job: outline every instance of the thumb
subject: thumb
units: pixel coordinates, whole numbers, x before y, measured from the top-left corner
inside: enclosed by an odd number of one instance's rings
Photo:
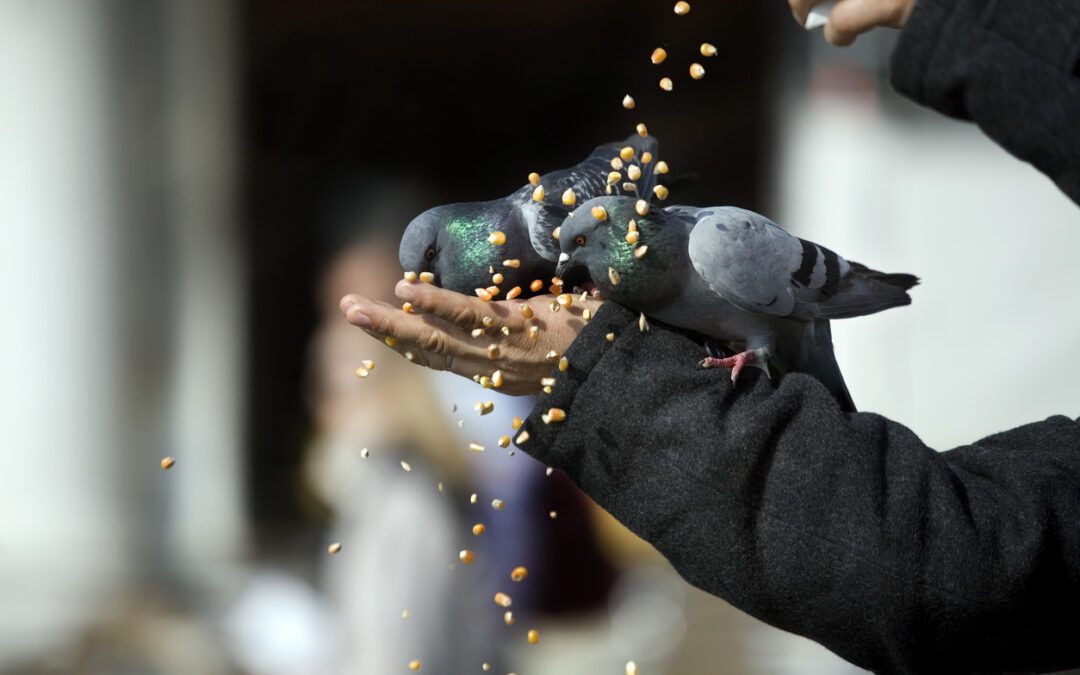
[[[912,3],[908,0],[840,0],[832,10],[825,28],[825,39],[833,45],[844,46],[852,44],[858,35],[878,26],[898,28],[902,25]]]

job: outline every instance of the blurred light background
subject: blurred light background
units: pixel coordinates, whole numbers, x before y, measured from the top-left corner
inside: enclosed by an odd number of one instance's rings
[[[840,51],[795,27],[784,1],[700,3],[682,20],[663,2],[399,3],[335,0],[0,0],[0,371],[0,673],[394,673],[416,657],[427,672],[549,673],[617,673],[633,658],[645,673],[840,673],[857,671],[817,645],[766,626],[680,581],[658,555],[597,509],[560,475],[494,444],[529,401],[495,398],[497,414],[480,419],[471,408],[481,391],[469,382],[419,371],[340,321],[335,301],[348,290],[387,296],[398,276],[396,240],[409,217],[434,204],[506,195],[529,173],[566,166],[645,119],[676,174],[697,174],[681,202],[747,206],[872,267],[921,275],[913,307],[833,326],[839,359],[858,405],[904,422],[939,450],[1056,413],[1080,415],[1080,316],[1076,311],[1080,213],[1047,179],[1004,153],[973,127],[941,118],[893,95],[886,82],[893,35],[883,31]],[[656,44],[666,46],[677,89],[661,96],[647,55]],[[719,46],[701,83],[683,75],[700,41]],[[513,593],[514,626],[489,601],[495,589]],[[531,569],[526,583],[507,583],[508,571],[520,563]],[[366,357],[378,363],[368,381],[351,374]],[[457,550],[476,549],[478,563],[463,568]],[[632,113],[618,106],[627,91],[639,101]],[[527,646],[524,631],[540,629],[541,645]],[[464,450],[475,439],[488,446],[482,455]],[[178,461],[167,473],[157,463],[168,454]]]

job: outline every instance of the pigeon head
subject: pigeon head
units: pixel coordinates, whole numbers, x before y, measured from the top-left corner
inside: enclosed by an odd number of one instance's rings
[[[583,203],[561,226],[559,239],[561,250],[557,276],[572,276],[583,268],[604,297],[629,307],[646,311],[679,292],[677,271],[689,265],[686,249],[687,230],[684,224],[670,217],[663,209],[652,209],[643,217],[635,211],[635,198],[618,196],[594,198]],[[638,237],[630,235],[635,230]]]
[[[492,269],[505,274],[509,283],[517,280],[507,273],[519,270],[504,269],[503,260],[535,255],[520,223],[521,217],[504,199],[487,202],[462,203],[434,207],[414,218],[407,227],[399,246],[399,261],[406,271],[434,273],[436,285],[470,295],[478,288],[486,288],[492,285]],[[502,244],[493,243],[492,234],[501,231],[506,239]],[[495,241],[501,240],[496,234]]]

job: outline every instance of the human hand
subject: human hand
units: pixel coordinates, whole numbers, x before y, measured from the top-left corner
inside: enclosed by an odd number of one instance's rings
[[[550,308],[556,297],[549,294],[524,300],[487,302],[420,282],[400,281],[395,290],[396,296],[412,305],[412,314],[384,302],[378,302],[354,293],[344,296],[339,304],[348,321],[387,344],[414,363],[437,370],[447,370],[474,380],[483,377],[494,378],[495,371],[499,371],[502,383],[498,390],[511,395],[537,394],[542,388],[541,379],[550,376],[552,368],[585,326],[584,310],[594,315],[603,301],[574,295],[570,307],[554,311]]]
[[[876,27],[902,28],[913,10],[916,0],[839,0],[829,15],[828,21],[824,27],[824,37],[829,43],[839,46],[846,46],[852,44],[857,36]],[[822,0],[788,0],[794,16],[800,26],[804,25],[811,9]]]

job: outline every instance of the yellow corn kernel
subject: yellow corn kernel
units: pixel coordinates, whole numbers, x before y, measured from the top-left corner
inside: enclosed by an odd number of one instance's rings
[[[520,267],[520,259],[508,259],[503,261],[503,266],[510,268],[514,268],[515,269]]]
[[[699,80],[703,78],[705,74],[705,68],[700,64],[696,63],[692,63],[689,68],[690,76],[695,80]]]
[[[618,171],[610,171],[607,176],[607,184],[612,185],[619,182],[622,178],[622,174]]]
[[[566,372],[569,367],[569,362],[566,356],[562,356],[559,360],[558,364],[558,368],[559,372]]]
[[[512,600],[510,596],[502,592],[497,592],[494,596],[494,602],[498,605],[508,609],[512,604]]]
[[[402,469],[407,472],[411,472],[411,466],[407,461],[402,460],[400,463]]]
[[[496,359],[501,355],[501,351],[497,344],[492,344],[488,346],[487,351],[488,357],[491,359]]]
[[[522,425],[523,421],[519,416],[514,416],[512,420],[512,426],[513,430],[517,430]]]
[[[496,498],[492,500],[491,505],[493,509],[498,510],[502,510],[505,505],[504,501]]]
[[[538,644],[539,640],[539,635],[537,629],[530,629],[527,634],[527,640],[529,644],[534,645]]]
[[[666,161],[660,160],[657,164],[654,170],[656,174],[665,174],[669,173],[669,167]]]
[[[627,233],[625,237],[626,242],[632,245],[637,243],[639,239],[640,234],[636,231],[632,231]]]
[[[556,300],[559,305],[563,308],[567,308],[571,307],[573,302],[571,294],[560,294]]]
[[[520,582],[524,580],[527,576],[528,572],[527,568],[523,566],[518,566],[513,569],[511,573],[511,579],[516,582]]]
[[[410,670],[417,671],[421,669],[421,662],[418,660],[414,660],[409,662],[408,666]]]
[[[462,563],[469,565],[474,561],[475,557],[474,551],[466,550],[461,550],[459,553],[459,558]]]
[[[616,337],[615,333],[611,332],[610,332],[605,335],[607,342],[612,342],[614,341]]]
[[[640,332],[648,332],[649,328],[646,315],[641,312],[638,323]]]
[[[610,165],[612,169],[617,170],[621,170],[624,166],[623,160],[617,156],[610,159]]]
[[[591,212],[592,217],[599,221],[603,221],[607,220],[608,215],[606,209],[602,206],[597,205],[597,206],[592,207]]]
[[[667,57],[667,53],[665,49],[661,47],[656,47],[653,51],[650,56],[650,60],[654,65],[658,65],[662,63]]]
[[[473,289],[475,293],[483,302],[490,302],[492,299],[492,294],[487,290],[482,288]]]
[[[576,195],[572,188],[567,188],[563,193],[561,197],[562,203],[567,206],[571,206],[575,205],[577,200]]]
[[[717,48],[713,45],[709,43],[702,43],[700,46],[700,51],[701,55],[707,57],[711,57],[715,56],[717,52]]]
[[[404,280],[410,282],[414,282],[417,280],[417,276],[416,272],[410,271],[406,271],[403,276]]]
[[[506,236],[503,232],[499,231],[494,231],[489,235],[488,240],[491,244],[499,246],[505,244],[506,240]]]
[[[668,189],[665,186],[657,184],[659,185],[654,186],[653,192],[656,197],[661,200],[666,200],[669,193]]]
[[[641,175],[641,171],[639,167],[635,165],[632,165],[627,168],[627,177],[632,181],[636,181],[640,179]]]
[[[514,624],[515,620],[513,612],[509,610],[504,612],[503,619],[505,624],[509,626]]]
[[[498,446],[501,448],[505,448],[509,446],[511,441],[509,435],[502,435],[498,440]]]
[[[626,662],[625,669],[625,675],[638,675],[638,669],[636,664],[633,660]]]
[[[638,260],[642,259],[646,254],[648,249],[648,245],[643,245],[634,249],[633,254],[634,258]]]
[[[492,388],[492,384],[491,379],[487,376],[477,376],[476,380],[483,388],[488,389]]]
[[[354,371],[356,376],[360,378],[365,379],[369,376],[370,370],[361,366]]]
[[[628,94],[623,97],[622,104],[624,108],[629,110],[634,108],[636,104],[634,98]]]
[[[685,15],[690,12],[690,7],[689,3],[684,0],[680,0],[676,2],[673,9],[675,14],[680,16]]]
[[[653,156],[651,152],[645,151],[641,156],[640,160],[643,165],[646,165],[652,162]]]
[[[327,550],[330,555],[334,555],[338,553],[342,550],[342,544],[339,542],[335,542],[330,544],[327,548]]]
[[[543,287],[543,282],[538,279],[534,279],[530,284],[530,290],[533,292],[539,292]]]
[[[638,215],[642,217],[646,216],[649,212],[650,207],[646,200],[640,199],[635,204],[635,210]]]
[[[539,174],[535,172],[528,173],[528,180],[530,184],[537,187],[540,183],[541,178]]]
[[[582,317],[585,322],[591,321],[592,317],[592,311],[589,309],[584,309],[582,313]]]
[[[387,336],[384,338],[384,342],[387,346],[392,347],[396,346],[397,342],[396,338],[392,336]]]
[[[519,296],[521,292],[521,286],[515,286],[507,292],[506,299],[511,300]]]
[[[529,440],[530,436],[529,432],[527,430],[520,433],[515,440],[516,445],[523,445]]]
[[[504,276],[500,273],[495,273],[492,277],[492,283],[496,285],[500,285],[504,280]]]
[[[410,302],[404,302],[402,306],[402,310],[406,313],[414,313],[414,305]]]
[[[648,133],[647,126],[643,123],[638,123],[635,128],[636,132],[642,137],[647,137]]]
[[[494,405],[492,401],[486,401],[482,402],[478,402],[474,407],[481,416],[489,414],[494,410]],[[482,446],[480,446],[478,451],[482,451]],[[475,448],[471,447],[471,449],[477,449]]]
[[[529,339],[538,339],[540,332],[540,328],[536,325],[531,325],[527,330],[527,335]]]
[[[528,319],[533,319],[534,313],[530,305],[523,303],[519,304],[519,311],[523,318]]]
[[[549,512],[549,518],[553,520],[557,518],[557,511],[553,510]]]
[[[362,360],[360,366],[370,371],[375,369],[375,362],[372,360]]]
[[[566,414],[563,409],[553,407],[548,410],[548,412],[541,416],[545,424],[556,423],[561,422],[565,420]]]
[[[614,286],[618,285],[621,279],[618,271],[613,268],[609,267],[608,270],[608,275],[610,283]]]
[[[419,276],[419,280],[424,283],[430,284],[434,284],[435,277],[433,273],[429,272],[422,272]]]
[[[538,202],[542,202],[545,197],[545,191],[543,185],[538,185],[534,190],[532,196],[533,201]]]
[[[673,90],[673,81],[668,77],[664,77],[659,81],[659,85],[662,90],[669,92]]]
[[[624,146],[620,151],[619,156],[624,162],[628,162],[632,160],[635,155],[635,149],[631,146]]]
[[[504,378],[503,374],[501,370],[496,370],[491,377],[492,384],[494,388],[501,388],[504,383]]]

